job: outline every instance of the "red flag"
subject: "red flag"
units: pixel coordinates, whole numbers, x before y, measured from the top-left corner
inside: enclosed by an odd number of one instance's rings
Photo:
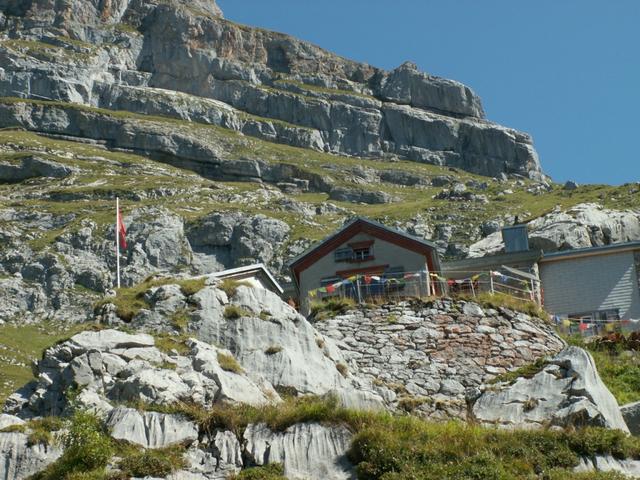
[[[117,221],[117,235],[119,235],[119,241],[120,247],[126,250],[127,246],[126,239],[126,229],[122,219],[122,216],[120,210],[118,210],[117,215],[118,216]]]
[[[326,287],[327,293],[332,293],[336,290],[335,289],[334,285],[329,285]]]

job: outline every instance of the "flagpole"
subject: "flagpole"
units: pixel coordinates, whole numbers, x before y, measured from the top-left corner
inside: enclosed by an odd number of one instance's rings
[[[120,288],[121,285],[120,280],[120,243],[119,239],[120,235],[119,229],[120,221],[119,215],[120,217],[119,202],[119,197],[116,197],[116,226],[115,230],[116,236],[116,245],[117,267],[117,288]]]

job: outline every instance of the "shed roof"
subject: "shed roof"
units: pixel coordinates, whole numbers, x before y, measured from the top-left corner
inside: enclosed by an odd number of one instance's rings
[[[225,278],[233,278],[233,277],[245,274],[250,274],[256,272],[260,272],[264,273],[278,293],[282,294],[284,290],[283,289],[275,278],[263,263],[259,263],[225,270],[220,272],[215,272],[209,275],[212,277],[224,279]]]

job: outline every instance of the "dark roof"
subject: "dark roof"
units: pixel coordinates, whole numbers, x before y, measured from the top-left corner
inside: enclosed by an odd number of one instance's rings
[[[640,241],[634,241],[632,242],[620,243],[596,247],[591,247],[567,250],[549,253],[544,253],[541,262],[548,260],[552,261],[555,260],[560,260],[569,259],[572,257],[587,256],[611,253],[613,253],[619,250],[630,250],[640,249]]]
[[[295,258],[288,262],[288,266],[292,267],[297,263],[306,257],[330,242],[335,238],[339,236],[350,227],[359,222],[362,222],[385,230],[390,233],[395,234],[412,241],[417,242],[425,246],[436,250],[437,248],[433,242],[411,235],[406,232],[390,227],[376,221],[363,217],[355,217],[346,223],[338,230],[323,240],[313,245]]]

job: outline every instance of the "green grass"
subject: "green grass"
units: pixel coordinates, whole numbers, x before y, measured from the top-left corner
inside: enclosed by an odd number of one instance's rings
[[[620,405],[640,401],[640,352],[634,352],[624,353],[621,351],[612,351],[605,349],[598,349],[592,342],[585,342],[583,338],[579,336],[573,336],[564,338],[569,344],[581,347],[590,352],[594,360],[599,374],[602,380],[614,396]]]
[[[84,412],[76,412],[68,423],[68,430],[63,439],[64,453],[57,461],[50,465],[43,471],[32,476],[30,480],[86,479],[99,479],[104,478],[104,471],[108,462],[116,452],[115,443],[109,436],[100,420],[94,415]]]
[[[243,372],[242,368],[236,359],[232,355],[221,353],[223,352],[217,352],[217,359],[220,366],[223,370],[239,374]]]
[[[154,336],[156,348],[163,352],[168,354],[175,350],[182,355],[189,353],[190,349],[187,343],[189,337],[184,333],[177,334],[159,333]]]
[[[227,305],[223,313],[225,319],[234,320],[239,319],[244,317],[248,317],[252,316],[252,313],[245,309],[239,306],[235,305]]]
[[[180,332],[184,332],[188,330],[188,326],[190,321],[190,315],[191,311],[188,309],[181,309],[174,312],[171,316],[171,323],[174,328]]]
[[[186,467],[186,462],[183,457],[184,451],[184,447],[178,445],[159,449],[150,449],[137,451],[129,454],[118,463],[118,466],[127,477],[164,477],[176,471]]]
[[[458,299],[477,303],[483,307],[496,309],[500,308],[504,308],[528,314],[530,316],[535,317],[547,321],[551,317],[544,309],[534,302],[521,299],[508,295],[496,292],[492,294],[487,292],[483,292],[475,296],[467,295],[460,295],[455,297]]]
[[[505,382],[510,384],[515,382],[519,378],[531,378],[541,371],[547,364],[548,360],[545,358],[539,358],[533,363],[522,366],[515,370],[501,374],[495,377],[488,382],[490,384],[494,384],[502,382]]]
[[[21,325],[7,324],[0,326],[0,386],[0,406],[3,405],[8,395],[35,378],[31,367],[32,363],[40,359],[44,350],[62,340],[66,339],[83,330],[94,327],[94,324],[84,324],[68,325],[44,323],[35,325]]]
[[[117,441],[110,437],[101,420],[90,412],[76,411],[71,418],[65,420],[59,419],[43,419],[44,424],[59,429],[64,425],[68,430],[62,434],[61,441],[64,451],[61,457],[43,471],[28,478],[32,480],[123,480],[133,477],[164,477],[186,466],[183,456],[185,449],[184,445],[174,445],[161,449],[142,449],[138,446],[122,441]],[[106,466],[115,456],[121,458],[117,463],[120,472],[107,473]]]
[[[615,457],[637,457],[640,452],[640,442],[620,432],[600,429],[587,429],[570,432],[534,431],[510,431],[479,427],[458,423],[428,423],[410,416],[402,417],[378,416],[377,422],[366,425],[355,436],[349,454],[351,461],[356,464],[359,479],[448,479],[455,480],[487,479],[504,480],[534,478],[550,478],[538,476],[540,472],[553,478],[562,479],[576,478],[572,470],[577,464],[580,457],[601,454],[611,454]],[[594,473],[585,478],[616,478],[608,475]]]
[[[346,313],[347,311],[356,307],[356,303],[354,299],[346,297],[345,298],[335,297],[331,297],[325,300],[315,301],[311,303],[311,318],[316,321],[321,321]]]
[[[494,479],[503,480],[536,478],[599,480],[624,478],[604,473],[591,473],[580,476],[574,475],[573,470],[582,456],[611,455],[616,458],[640,458],[640,439],[628,436],[620,431],[597,428],[588,428],[562,431],[540,430],[501,430],[496,428],[475,426],[460,422],[434,423],[410,416],[378,412],[354,411],[340,407],[334,398],[303,397],[286,399],[282,404],[257,407],[242,405],[227,406],[215,405],[210,410],[200,406],[183,404],[160,408],[167,412],[177,412],[185,414],[197,422],[203,432],[213,432],[217,429],[228,429],[241,437],[248,424],[264,422],[274,431],[283,431],[294,424],[308,422],[347,426],[355,435],[348,456],[356,466],[359,480],[415,479],[438,480],[475,480]]]
[[[261,189],[258,184],[243,182],[211,182],[179,168],[163,165],[160,170],[157,163],[142,156],[110,151],[95,146],[53,139],[14,129],[0,131],[0,145],[15,146],[21,150],[36,151],[48,158],[83,169],[72,186],[56,180],[45,187],[37,182],[26,188],[32,197],[12,204],[14,208],[29,210],[36,208],[56,215],[78,213],[78,219],[59,229],[34,233],[37,237],[29,242],[36,251],[48,248],[59,235],[78,229],[81,218],[89,218],[97,222],[105,232],[112,222],[112,202],[106,197],[117,192],[124,198],[132,191],[144,191],[160,187],[179,187],[185,191],[168,198],[146,199],[136,203],[135,207],[154,205],[163,206],[192,222],[212,212],[242,211],[247,214],[264,214],[284,221],[292,227],[291,241],[299,239],[319,240],[339,227],[346,215],[336,214],[316,217],[313,222],[301,222],[299,214],[275,208],[267,201],[235,204],[218,199],[208,194],[210,186],[227,187],[242,195]],[[220,145],[229,159],[244,158],[291,165],[308,174],[333,179],[336,184],[383,191],[403,199],[398,204],[362,205],[345,202],[332,202],[345,209],[386,223],[406,220],[420,213],[431,217],[450,214],[458,216],[461,224],[477,224],[495,217],[496,203],[483,205],[432,199],[442,189],[429,187],[406,187],[385,183],[373,185],[353,185],[347,176],[324,167],[331,164],[342,173],[360,166],[377,170],[391,169],[404,171],[427,178],[439,175],[454,175],[458,181],[476,180],[488,182],[489,187],[485,193],[494,200],[502,189],[511,188],[515,194],[501,197],[497,204],[503,214],[519,215],[521,219],[532,219],[549,212],[557,206],[567,208],[585,201],[595,201],[614,208],[640,208],[640,198],[630,185],[615,187],[600,185],[585,185],[569,193],[556,185],[551,192],[538,196],[527,192],[528,180],[524,186],[498,184],[489,179],[461,171],[453,174],[446,168],[409,161],[385,162],[380,160],[351,158],[278,144],[240,135],[224,128],[197,124],[182,120],[70,105],[64,103],[27,101],[32,104],[67,109],[78,109],[92,113],[165,128]],[[328,193],[310,192],[292,196],[298,200],[318,205],[328,200]],[[72,193],[92,200],[53,201],[41,193],[44,187],[48,193]],[[470,243],[469,229],[454,231],[453,242]],[[107,163],[88,159],[92,157],[102,157],[120,163],[116,168]],[[24,100],[3,98],[2,103],[28,102]],[[0,186],[0,199],[3,191],[10,193],[14,187]],[[75,158],[65,159],[59,152],[71,152]],[[125,212],[131,209],[125,202]],[[95,181],[107,181],[101,185]]]
[[[224,291],[227,295],[230,298],[234,297],[237,292],[238,287],[243,286],[251,287],[251,284],[247,281],[241,281],[233,279],[224,279],[215,286],[220,289]]]
[[[276,464],[269,464],[264,466],[248,468],[237,474],[233,474],[227,478],[230,480],[285,480],[283,465],[275,463]]]
[[[98,310],[107,304],[113,304],[116,308],[116,313],[123,321],[130,322],[141,310],[152,308],[144,297],[146,292],[153,288],[173,284],[179,285],[182,293],[186,296],[190,296],[198,292],[205,287],[205,278],[187,279],[163,278],[150,278],[142,282],[130,287],[125,287],[118,289],[115,297],[108,297],[100,301],[95,305],[95,309]]]

